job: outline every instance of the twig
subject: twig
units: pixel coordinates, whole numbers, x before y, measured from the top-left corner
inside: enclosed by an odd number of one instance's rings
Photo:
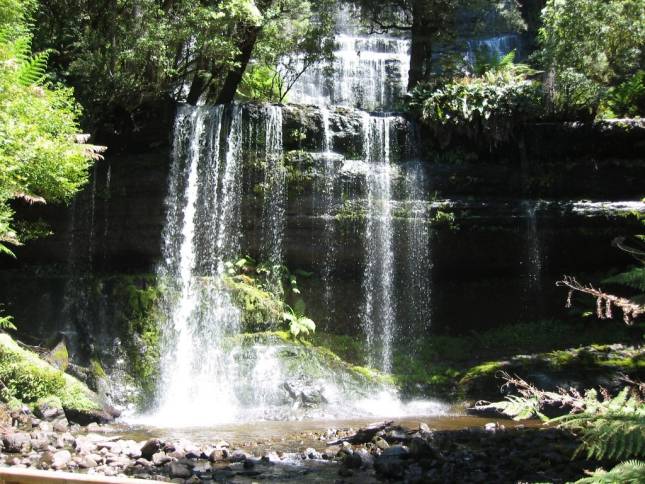
[[[587,285],[580,284],[573,276],[564,276],[562,280],[556,282],[556,286],[561,287],[569,287],[566,306],[567,308],[571,307],[571,301],[574,291],[584,293],[592,296],[596,298],[597,315],[599,319],[610,319],[613,317],[612,310],[612,305],[618,307],[623,313],[623,319],[626,324],[631,326],[637,318],[645,313],[645,306],[636,303],[628,299],[605,293],[600,289],[593,287],[591,284]]]

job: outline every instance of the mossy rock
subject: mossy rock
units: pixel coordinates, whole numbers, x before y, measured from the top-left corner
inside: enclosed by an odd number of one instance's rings
[[[561,387],[567,388],[571,387],[582,391],[587,388],[603,387],[610,390],[621,388],[621,377],[625,374],[640,381],[645,375],[645,351],[642,345],[633,347],[620,344],[611,345],[591,345],[578,348],[526,355],[518,355],[510,359],[483,363],[467,370],[459,382],[461,394],[467,398],[496,400],[500,395],[500,388],[503,383],[500,373],[502,371],[520,377],[542,389],[554,391]]]
[[[51,364],[63,372],[66,371],[69,365],[69,354],[64,340],[61,340],[49,353],[46,358]]]
[[[45,399],[50,399],[57,402],[65,409],[70,409],[80,411],[100,411],[102,408],[95,393],[77,379],[64,373],[39,357],[36,353],[23,348],[7,334],[0,334],[0,380],[5,384],[0,394],[4,401],[15,399],[32,406]]]
[[[270,349],[277,358],[280,367],[276,369],[284,379],[284,383],[321,382],[331,383],[344,394],[362,397],[368,396],[376,390],[384,389],[391,386],[393,381],[389,376],[372,369],[356,366],[344,361],[333,352],[327,348],[316,346],[307,341],[292,339],[287,332],[266,332],[262,333],[249,333],[233,336],[230,340],[231,346],[240,349],[237,357],[242,374],[251,372],[253,366],[264,349]]]

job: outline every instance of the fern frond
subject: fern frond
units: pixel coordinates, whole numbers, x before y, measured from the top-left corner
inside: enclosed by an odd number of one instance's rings
[[[591,473],[589,477],[578,480],[575,484],[604,484],[615,483],[636,484],[645,482],[645,462],[636,460],[630,460],[617,465],[609,471],[598,469]]]
[[[605,284],[612,284],[629,287],[645,293],[645,267],[636,267],[626,272],[621,273],[605,279],[601,282]]]
[[[35,54],[26,60],[22,60],[18,73],[18,81],[25,86],[30,86],[40,84],[44,79],[46,74],[47,64],[50,52],[49,51],[45,51]]]
[[[630,394],[630,388],[625,388],[615,398],[600,402],[594,392],[588,392],[585,396],[585,407],[583,412],[565,415],[552,420],[561,427],[571,430],[581,435],[582,443],[576,453],[585,451],[588,458],[606,459],[621,459],[633,457],[645,457],[645,406],[638,396]]]

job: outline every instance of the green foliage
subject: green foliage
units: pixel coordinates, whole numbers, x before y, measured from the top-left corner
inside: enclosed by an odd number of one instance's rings
[[[152,275],[144,278],[129,276],[116,276],[110,284],[112,288],[112,298],[118,302],[115,320],[120,326],[122,344],[127,357],[129,374],[133,376],[134,382],[141,390],[137,404],[142,408],[148,404],[154,393],[159,374],[160,346],[160,322],[163,317],[160,310],[160,300],[164,285]],[[90,366],[93,374],[97,378],[105,378],[105,373],[98,359],[92,359]]]
[[[422,84],[413,91],[413,106],[420,108],[423,119],[434,126],[448,126],[460,128],[470,137],[478,137],[483,133],[489,135],[494,139],[505,139],[516,122],[538,116],[542,102],[541,91],[538,84],[527,78],[533,72],[525,65],[512,63],[512,57],[508,57],[496,66],[479,66],[484,71],[481,77],[465,77],[456,79],[444,85]]]
[[[280,94],[277,81],[278,73],[271,67],[264,65],[252,65],[246,71],[237,92],[241,99],[256,101],[274,101],[280,99]]]
[[[5,330],[15,330],[16,326],[14,325],[12,316],[8,315],[4,316],[0,314],[0,329]]]
[[[234,262],[225,263],[226,274],[223,278],[224,285],[230,290],[236,304],[241,310],[242,321],[247,331],[264,331],[275,329],[285,323],[293,336],[297,337],[315,332],[315,323],[305,316],[306,306],[301,296],[301,292],[298,286],[298,277],[308,278],[313,274],[302,270],[290,271],[285,265],[273,265],[266,263],[259,263],[250,256],[245,256]],[[288,305],[288,301],[293,301],[293,306]]]
[[[550,73],[547,83],[549,92],[555,113],[570,118],[595,116],[600,100],[609,92],[604,114],[609,116],[626,114],[633,115],[639,111],[638,98],[642,101],[641,82],[633,77],[644,65],[643,49],[645,34],[645,0],[609,0],[601,2],[596,0],[548,0],[542,14],[543,25],[539,33],[541,48],[537,58],[546,71]]]
[[[551,114],[557,118],[568,120],[575,119],[589,120],[594,118],[599,107],[604,91],[603,87],[595,81],[589,78],[584,74],[577,71],[571,68],[566,68],[556,72],[554,80],[554,86],[553,95],[551,101]]]
[[[604,101],[602,108],[604,110],[603,117],[634,117],[645,114],[645,70],[639,70],[635,74],[616,86],[610,88]]]
[[[570,69],[597,83],[605,84],[629,75],[637,70],[642,61],[643,43],[645,36],[645,0],[609,0],[605,1],[589,0],[548,0],[542,14],[543,26],[538,34],[541,45],[540,58],[545,68],[558,71]]]
[[[619,483],[626,484],[638,484],[645,481],[645,462],[636,460],[630,460],[619,464],[614,467],[609,471],[601,469],[591,472],[589,477],[577,480],[575,484],[615,484]]]
[[[293,337],[297,338],[301,336],[305,336],[315,332],[316,326],[312,320],[303,315],[298,313],[292,308],[288,307],[288,311],[282,313],[283,318],[289,325],[289,330]]]
[[[87,171],[92,160],[98,157],[99,148],[84,143],[85,139],[80,136],[77,120],[81,111],[70,89],[44,82],[48,51],[31,55],[31,36],[27,31],[26,17],[30,1],[22,7],[13,2],[4,0],[0,5],[0,253],[13,254],[4,244],[20,245],[21,241],[13,225],[13,213],[9,205],[11,199],[20,198],[30,203],[57,202],[67,202],[87,180]]]
[[[194,102],[201,97],[213,101],[217,98],[229,73],[242,70],[243,80],[239,86],[239,94],[244,98],[278,101],[284,97],[284,88],[299,63],[287,63],[287,59],[309,60],[324,57],[331,30],[329,10],[334,1],[313,2],[294,0],[224,0],[220,1],[178,0],[161,2],[154,0],[130,0],[106,11],[104,2],[97,0],[49,0],[41,2],[36,19],[39,26],[35,43],[42,49],[54,47],[56,51],[52,56],[58,75],[75,86],[81,99],[91,110],[95,121],[115,108],[131,111],[146,101],[166,97]],[[246,61],[242,53],[250,47],[252,51],[249,74],[243,71]]]
[[[639,267],[635,267],[625,272],[606,278],[601,282],[604,284],[613,284],[632,288],[642,293],[645,293],[645,269],[644,265]]]
[[[577,413],[571,413],[551,420],[552,423],[556,423],[561,427],[581,435],[582,443],[577,452],[585,451],[588,458],[607,459],[617,460],[633,457],[645,457],[645,406],[639,395],[633,394],[631,388],[625,388],[614,398],[599,400],[596,390],[590,390],[585,393],[584,400],[581,404],[584,410]]]
[[[43,398],[58,397],[65,408],[86,409],[99,409],[96,397],[81,382],[53,367],[33,353],[22,348],[6,334],[0,334],[0,380],[3,384],[0,396],[5,402],[16,399],[28,404],[32,404]]]

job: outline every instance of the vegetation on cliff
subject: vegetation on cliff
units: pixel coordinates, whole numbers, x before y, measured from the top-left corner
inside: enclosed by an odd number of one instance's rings
[[[58,399],[63,408],[84,411],[101,409],[97,396],[77,379],[52,366],[34,353],[22,347],[7,334],[0,334],[0,380],[2,384],[0,395],[3,401],[11,403],[19,402],[30,405],[34,405],[39,401],[54,398]]]
[[[30,16],[35,5],[32,1],[17,2],[12,0],[1,0],[0,8],[0,253],[13,254],[8,245],[19,245],[26,235],[19,232],[14,223],[11,202],[17,200],[28,204],[66,202],[87,182],[88,168],[95,159],[99,158],[102,148],[87,144],[87,136],[81,134],[77,121],[81,111],[68,87],[48,81],[46,68],[49,51],[32,54],[32,34],[30,30]]]

